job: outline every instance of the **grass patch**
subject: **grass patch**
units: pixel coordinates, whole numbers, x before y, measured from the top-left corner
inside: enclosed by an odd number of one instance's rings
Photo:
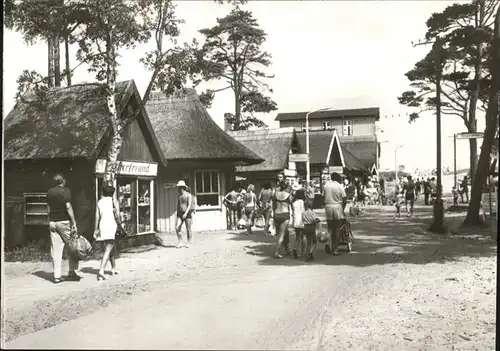
[[[51,261],[51,258],[49,249],[42,247],[36,242],[32,242],[23,247],[19,247],[7,250],[5,250],[5,262],[47,262]]]
[[[6,249],[4,257],[5,257],[5,262],[50,262],[52,259],[50,253],[50,244],[42,241],[38,242],[34,241],[29,243],[22,247],[18,247],[11,249]],[[101,245],[97,244],[98,245],[93,245],[92,253],[86,258],[81,261],[84,261],[98,259],[102,258],[103,253]],[[63,252],[63,259],[67,259],[68,255],[66,249]]]

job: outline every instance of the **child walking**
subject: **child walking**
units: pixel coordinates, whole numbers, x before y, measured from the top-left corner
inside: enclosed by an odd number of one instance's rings
[[[300,189],[296,191],[292,206],[293,225],[295,233],[295,246],[292,251],[294,259],[299,257],[298,253],[299,243],[300,245],[300,256],[305,256],[305,241],[304,232],[303,215],[305,211],[305,193],[303,189]]]
[[[314,258],[314,252],[317,245],[316,230],[318,225],[320,221],[316,216],[314,212],[310,203],[306,203],[305,210],[302,216],[302,221],[304,226],[303,231],[305,237],[307,242],[306,248],[308,253],[306,261],[311,262]]]
[[[402,217],[401,216],[401,207],[404,202],[403,195],[401,192],[398,191],[395,193],[394,204],[396,208],[396,215],[393,217],[395,218],[397,214],[398,218]]]

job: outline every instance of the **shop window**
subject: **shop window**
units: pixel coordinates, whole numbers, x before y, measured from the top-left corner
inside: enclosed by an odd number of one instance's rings
[[[151,181],[147,180],[139,179],[138,182],[139,193],[138,196],[138,233],[149,232],[151,229]]]
[[[197,202],[197,208],[209,207],[216,206],[220,206],[220,196],[219,183],[220,185],[219,172],[217,171],[195,171],[195,194]]]
[[[137,233],[136,220],[135,222],[136,214],[136,202],[135,204],[137,190],[136,187],[136,179],[130,178],[118,178],[117,182],[118,186],[118,191],[117,195],[120,208],[120,215],[122,224],[125,230],[130,234]]]
[[[343,136],[349,136],[353,135],[353,125],[352,120],[344,120],[343,123]]]
[[[49,221],[49,210],[47,200],[47,193],[23,193],[24,199],[24,225],[48,225]]]

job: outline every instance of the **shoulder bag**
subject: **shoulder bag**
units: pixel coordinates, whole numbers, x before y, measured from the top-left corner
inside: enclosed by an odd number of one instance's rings
[[[119,219],[117,209],[116,210],[114,199],[112,199],[113,211],[114,216],[117,227],[115,235],[115,239],[121,239],[126,237],[128,235],[127,234],[121,223],[121,222]]]

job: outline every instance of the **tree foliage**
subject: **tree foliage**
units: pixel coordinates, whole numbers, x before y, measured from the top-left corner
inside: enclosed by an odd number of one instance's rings
[[[491,18],[498,6],[499,0],[485,2],[484,14],[480,27],[476,26],[476,17],[477,5],[470,3],[452,4],[440,13],[435,13],[427,20],[427,31],[425,35],[426,40],[433,41],[439,38],[442,45],[439,49],[439,54],[435,47],[421,60],[416,63],[413,69],[405,74],[409,81],[412,89],[403,93],[398,99],[401,104],[414,108],[418,111],[410,114],[410,122],[415,121],[423,111],[435,110],[436,106],[435,91],[438,66],[438,56],[440,54],[442,74],[442,113],[446,115],[454,115],[462,118],[465,125],[469,130],[471,126],[471,119],[475,119],[475,112],[470,114],[469,107],[475,87],[479,88],[478,100],[482,103],[481,109],[485,111],[488,100],[487,93],[491,78],[488,68],[484,64],[491,58],[493,31]],[[476,77],[476,69],[480,70],[479,75]],[[477,51],[478,45],[484,49]],[[481,65],[477,67],[478,59]]]
[[[255,113],[267,113],[277,109],[277,104],[266,94],[273,91],[265,81],[274,77],[265,73],[263,69],[271,65],[271,55],[261,48],[266,40],[267,35],[260,27],[250,11],[245,11],[235,5],[227,16],[217,19],[217,24],[211,28],[201,29],[200,33],[204,35],[205,41],[198,56],[201,74],[193,83],[198,84],[202,81],[218,81],[224,83],[220,89],[206,91],[202,96],[202,101],[208,105],[217,92],[230,89],[234,92],[234,112],[225,114],[225,118],[232,126],[233,130],[247,129],[253,126],[260,127],[265,126],[264,122],[255,116]]]
[[[425,35],[426,40],[435,43],[431,51],[421,60],[416,63],[413,69],[406,73],[411,89],[403,93],[398,99],[400,103],[416,110],[410,116],[410,122],[416,121],[422,111],[432,111],[436,109],[436,81],[437,73],[441,72],[441,114],[455,116],[461,118],[468,132],[477,132],[477,120],[476,116],[478,110],[486,111],[488,102],[488,93],[491,82],[491,74],[487,64],[492,56],[493,23],[492,19],[499,4],[500,0],[478,0],[474,2],[454,4],[447,7],[441,12],[433,14],[427,21],[427,31]],[[475,174],[477,159],[477,139],[469,139],[470,153],[470,163],[471,175]]]

